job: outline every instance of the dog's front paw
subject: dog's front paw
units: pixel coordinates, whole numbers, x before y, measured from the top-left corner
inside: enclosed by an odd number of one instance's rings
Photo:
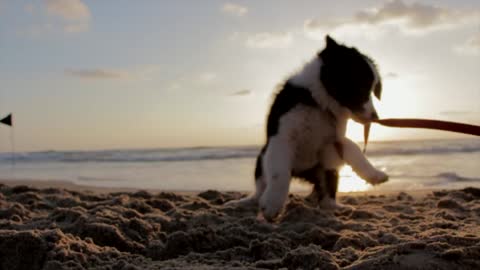
[[[375,170],[369,175],[368,176],[365,180],[369,183],[373,185],[377,185],[385,182],[388,181],[389,177],[387,174],[382,171],[378,170]]]
[[[268,221],[272,221],[278,216],[279,216],[283,208],[285,201],[285,200],[278,196],[276,196],[271,192],[266,192],[264,193],[259,202],[259,206],[264,218]]]

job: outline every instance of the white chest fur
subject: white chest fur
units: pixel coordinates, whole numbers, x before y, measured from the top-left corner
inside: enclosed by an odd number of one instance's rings
[[[332,114],[325,110],[318,108],[303,105],[299,105],[280,118],[280,125],[279,132],[273,140],[279,139],[288,146],[291,165],[293,171],[300,171],[308,169],[319,164],[324,154],[326,146],[332,144],[337,140],[338,136],[343,137],[345,132],[343,127],[343,123],[339,125],[338,121]]]

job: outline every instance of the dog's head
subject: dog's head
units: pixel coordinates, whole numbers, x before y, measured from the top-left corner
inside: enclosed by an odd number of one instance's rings
[[[337,101],[340,105],[349,109],[352,113],[352,119],[363,124],[379,118],[373,105],[372,98],[372,93],[380,100],[382,90],[381,79],[374,63],[370,58],[362,54],[355,48],[348,47],[338,43],[327,35],[326,38],[326,47],[319,54],[323,64],[320,75],[320,79],[326,89],[327,93]]]

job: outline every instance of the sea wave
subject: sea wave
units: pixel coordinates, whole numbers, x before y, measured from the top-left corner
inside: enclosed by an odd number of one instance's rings
[[[457,145],[459,144],[450,145],[446,144],[441,146],[437,145],[433,146],[429,145],[423,146],[402,146],[400,145],[394,146],[383,147],[380,149],[367,150],[369,156],[381,156],[404,155],[416,155],[420,154],[425,155],[432,155],[460,153],[473,153],[480,152],[480,144],[476,143],[475,145]]]
[[[219,147],[214,148],[204,147],[173,149],[156,149],[122,150],[82,151],[52,151],[15,153],[14,157],[9,153],[0,153],[0,161],[5,164],[10,163],[12,159],[16,162],[173,162],[238,159],[254,158],[258,155],[260,148],[256,146],[248,147]],[[410,141],[390,143],[371,143],[367,152],[368,156],[381,157],[400,155],[444,155],[458,153],[476,153],[480,152],[480,140],[460,140],[450,141],[430,141],[414,142]]]
[[[464,176],[457,172],[453,171],[447,171],[436,174],[429,175],[427,174],[424,175],[414,174],[406,172],[398,174],[389,174],[390,178],[395,179],[411,179],[409,180],[415,179],[432,180],[431,184],[437,185],[446,183],[471,182],[476,182],[480,181],[480,178],[476,177],[470,177]]]
[[[447,181],[456,182],[480,181],[480,178],[468,177],[462,176],[458,174],[455,172],[446,172],[438,174],[437,173],[436,177],[443,179]]]
[[[0,154],[0,161],[11,161],[12,159],[16,162],[114,162],[118,163],[125,162],[176,162],[189,161],[212,160],[238,159],[245,158],[254,158],[258,153],[258,148],[254,147],[248,148],[201,148],[179,149],[162,149],[154,150],[150,149],[144,150],[117,150],[95,151],[50,151],[38,152],[16,153],[13,158],[10,154],[4,153]]]

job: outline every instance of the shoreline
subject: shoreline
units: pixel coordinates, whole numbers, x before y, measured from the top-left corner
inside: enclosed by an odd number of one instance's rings
[[[83,185],[65,180],[45,180],[23,179],[4,179],[0,178],[0,183],[9,186],[15,186],[24,185],[40,189],[49,188],[61,188],[73,191],[82,192],[91,192],[96,194],[100,194],[118,192],[132,192],[145,191],[153,193],[166,192],[170,192],[188,195],[198,194],[206,190],[181,190],[167,189],[149,188],[117,187],[106,187],[90,185]],[[338,192],[338,197],[345,196],[379,195],[388,195],[397,194],[400,192],[405,192],[415,197],[422,197],[429,193],[436,191],[448,190],[450,189],[438,188],[424,188],[426,189],[406,190],[387,190],[375,189],[364,191]],[[218,190],[221,192],[236,192],[244,194],[249,194],[254,190]],[[308,195],[308,192],[302,191],[290,192],[292,194],[297,194],[303,196]]]

